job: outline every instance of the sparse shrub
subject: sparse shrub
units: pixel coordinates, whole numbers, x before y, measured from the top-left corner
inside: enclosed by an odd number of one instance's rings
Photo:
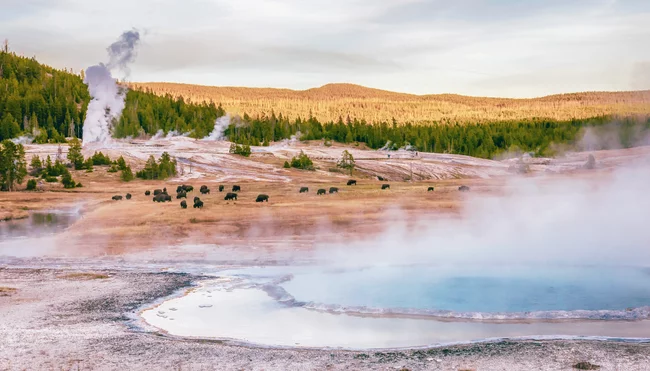
[[[66,172],[68,173],[63,174],[62,179],[61,181],[64,187],[64,188],[68,189],[75,188],[76,186],[76,182],[73,180],[71,175],[70,172]]]
[[[58,181],[57,177],[49,176],[45,176],[44,180],[49,183],[53,183]]]
[[[106,155],[105,155],[101,152],[95,152],[92,158],[93,165],[99,166],[103,166],[110,165],[112,164],[111,158]]]
[[[84,170],[85,168],[86,170],[86,172],[93,172],[94,168],[93,167],[94,163],[92,158],[87,158],[83,165]]]
[[[291,163],[290,162],[291,167],[300,169],[305,170],[315,170],[312,160],[301,150],[300,154],[297,156],[292,158]]]
[[[286,168],[291,168],[291,167],[288,161],[285,161],[283,167]]]
[[[36,180],[34,179],[30,179],[27,181],[26,190],[31,191],[36,190],[37,184]]]
[[[119,169],[117,165],[116,164],[112,164],[108,170],[106,171],[109,173],[115,173],[119,171]]]
[[[121,176],[121,180],[125,182],[128,182],[134,179],[134,176],[132,171],[130,167],[128,166],[126,166],[124,170],[122,170]]]
[[[233,143],[232,143],[229,150],[229,153],[234,154],[240,155],[245,157],[249,157],[251,153],[251,149],[249,145],[247,144],[241,145]]]

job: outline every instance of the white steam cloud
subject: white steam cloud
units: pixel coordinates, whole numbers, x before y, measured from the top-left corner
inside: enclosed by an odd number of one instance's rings
[[[506,264],[585,264],[650,266],[649,234],[647,224],[650,219],[650,163],[647,158],[634,166],[618,169],[609,175],[583,179],[551,177],[521,178],[508,182],[502,194],[488,194],[471,191],[460,216],[420,216],[408,223],[399,210],[391,210],[391,226],[380,235],[358,243],[335,243],[322,246],[318,251],[318,258],[337,266],[362,266],[405,264],[430,264],[440,266],[466,266],[469,272],[476,267]]]
[[[106,143],[110,141],[113,122],[119,118],[125,105],[125,98],[126,90],[118,85],[116,79],[112,77],[111,70],[118,69],[128,76],[129,72],[128,65],[135,60],[137,47],[140,40],[140,33],[134,29],[123,33],[118,40],[107,48],[109,59],[107,64],[102,63],[89,67],[86,71],[85,82],[88,86],[89,92],[92,98],[88,106],[83,128],[83,144],[95,142]]]
[[[216,141],[225,139],[224,134],[226,130],[229,126],[231,122],[230,115],[227,114],[218,118],[215,122],[213,131],[209,135],[202,139],[207,140]]]

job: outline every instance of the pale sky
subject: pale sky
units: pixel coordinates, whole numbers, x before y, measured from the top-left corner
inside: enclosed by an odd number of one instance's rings
[[[335,82],[353,83],[376,88],[419,94],[452,93],[481,96],[531,97],[563,92],[650,89],[650,0],[495,0],[491,1],[471,0],[187,0],[180,1],[160,0],[0,0],[0,39],[8,38],[12,50],[58,68],[72,68],[76,71],[106,60],[106,49],[123,31],[135,28],[142,32],[142,42],[137,59],[131,68],[130,81],[161,81],[223,86],[271,87],[305,89]]]

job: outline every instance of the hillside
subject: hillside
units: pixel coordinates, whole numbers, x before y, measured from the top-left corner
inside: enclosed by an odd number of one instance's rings
[[[317,88],[300,91],[285,89],[228,87],[216,87],[171,83],[130,83],[133,88],[150,89],[154,94],[180,96],[193,102],[213,101],[221,105],[228,112],[253,116],[265,114],[280,113],[291,118],[299,117],[306,118],[311,114],[321,122],[335,121],[348,116],[369,122],[390,121],[394,118],[399,122],[424,123],[428,122],[475,123],[491,121],[519,120],[533,118],[546,118],[561,121],[616,114],[623,115],[646,114],[650,112],[650,91],[622,92],[591,92],[554,95],[531,99],[519,99],[472,97],[451,94],[429,95],[416,95],[373,89],[351,84],[330,84]]]

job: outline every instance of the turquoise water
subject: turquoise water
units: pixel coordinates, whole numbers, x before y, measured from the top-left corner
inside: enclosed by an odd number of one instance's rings
[[[467,313],[511,313],[573,311],[624,311],[628,308],[650,306],[650,269],[626,267],[544,266],[505,266],[481,267],[480,271],[471,267],[453,268],[430,266],[388,266],[344,270],[322,269],[301,270],[293,271],[291,279],[279,284],[297,302],[315,308],[342,311],[352,311],[372,308],[376,310],[401,308],[423,311],[445,311]]]

